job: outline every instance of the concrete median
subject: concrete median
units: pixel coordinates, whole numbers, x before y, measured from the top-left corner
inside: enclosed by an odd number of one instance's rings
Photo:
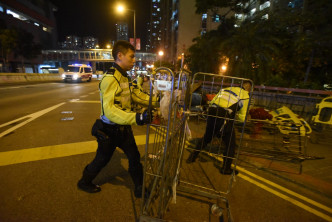
[[[26,73],[0,73],[0,84],[5,83],[10,83],[29,82],[49,81],[58,81],[62,80],[61,75],[59,74],[38,74],[32,73],[34,74]]]

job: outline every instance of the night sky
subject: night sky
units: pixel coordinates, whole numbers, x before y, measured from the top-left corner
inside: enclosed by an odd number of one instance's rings
[[[109,40],[116,40],[115,24],[119,21],[124,21],[128,23],[129,32],[129,36],[133,37],[133,11],[126,11],[126,14],[122,15],[117,14],[114,9],[117,2],[121,2],[129,8],[136,11],[136,38],[141,38],[141,44],[143,51],[146,43],[147,33],[147,23],[150,18],[150,4],[151,0],[128,0],[124,1],[108,0],[51,0],[58,9],[55,13],[57,23],[58,39],[61,42],[65,40],[65,36],[70,35],[74,35],[82,37],[86,36],[90,36],[98,38],[100,47],[104,47]]]

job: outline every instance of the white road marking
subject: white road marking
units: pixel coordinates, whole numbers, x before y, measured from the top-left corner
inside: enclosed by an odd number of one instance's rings
[[[41,116],[61,106],[66,103],[61,103],[56,105],[45,109],[37,112],[17,119],[0,125],[0,128],[7,126],[14,123],[18,122],[22,120],[27,119],[27,120],[16,125],[1,133],[0,134],[0,138],[1,138],[6,135],[23,126]]]

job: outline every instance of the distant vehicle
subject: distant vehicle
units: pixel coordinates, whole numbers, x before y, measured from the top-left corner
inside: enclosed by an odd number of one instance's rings
[[[71,81],[79,81],[77,82],[85,81],[90,82],[92,78],[92,69],[89,65],[81,64],[72,64],[74,65],[69,65],[68,67],[62,75],[62,80],[63,78],[64,82]]]

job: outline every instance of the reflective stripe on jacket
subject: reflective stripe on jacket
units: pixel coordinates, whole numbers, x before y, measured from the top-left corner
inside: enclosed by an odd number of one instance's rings
[[[235,113],[237,110],[237,117],[239,121],[244,122],[246,113],[248,107],[249,101],[249,94],[247,91],[240,87],[229,87],[231,88],[226,88],[219,91],[217,95],[213,98],[210,104],[215,104],[223,108],[235,107]]]

